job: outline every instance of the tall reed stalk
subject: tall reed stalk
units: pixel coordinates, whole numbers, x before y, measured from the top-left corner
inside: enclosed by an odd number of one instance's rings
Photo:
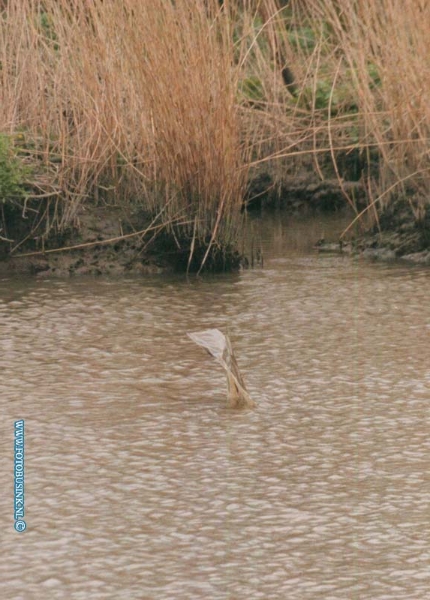
[[[32,193],[45,203],[46,227],[72,224],[84,202],[100,198],[110,202],[141,205],[171,228],[179,244],[184,237],[191,251],[197,247],[226,247],[234,241],[240,220],[240,208],[250,168],[271,169],[277,184],[306,166],[322,179],[331,173],[344,178],[340,157],[356,154],[374,215],[392,200],[406,194],[417,220],[424,217],[430,198],[430,104],[426,101],[430,83],[430,4],[421,0],[389,0],[341,2],[337,0],[224,0],[151,0],[94,0],[85,3],[66,0],[25,0],[0,3],[0,133],[9,134],[25,159],[37,165]],[[183,223],[180,232],[174,224],[179,219]]]
[[[175,3],[168,0],[153,0],[149,3],[136,0],[93,0],[89,3],[64,0],[27,0],[7,3],[0,18],[0,103],[0,131],[12,133],[23,132],[27,152],[32,152],[45,166],[40,177],[40,194],[55,198],[57,225],[64,226],[73,221],[82,203],[90,197],[105,195],[110,190],[109,197],[141,204],[152,213],[158,213],[167,225],[179,220],[189,223],[182,231],[201,240],[224,245],[234,240],[246,177],[236,97],[237,70],[232,63],[233,45],[230,23],[216,1],[184,0]]]
[[[344,2],[337,0],[291,0],[284,9],[269,0],[264,3],[267,17],[256,35],[267,38],[266,43],[254,43],[254,59],[247,62],[263,89],[259,115],[255,110],[250,125],[255,129],[257,121],[260,133],[257,142],[262,150],[256,160],[282,165],[276,176],[281,178],[293,164],[306,162],[322,178],[327,176],[328,156],[333,167],[332,172],[342,179],[345,175],[342,163],[354,154],[361,165],[361,176],[368,194],[369,210],[375,217],[392,201],[403,197],[409,202],[417,220],[422,219],[430,204],[430,104],[426,101],[430,86],[430,4],[421,0],[380,0],[370,3],[363,0]],[[274,45],[279,56],[280,49],[297,77],[295,98],[280,89],[280,65],[273,69],[273,51],[268,48],[269,42]]]

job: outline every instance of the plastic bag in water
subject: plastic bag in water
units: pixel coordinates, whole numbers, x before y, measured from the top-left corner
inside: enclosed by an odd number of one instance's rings
[[[205,348],[210,355],[214,357],[219,364],[225,369],[227,375],[228,395],[228,405],[234,408],[254,407],[256,404],[250,397],[247,391],[236,361],[229,338],[217,329],[209,329],[203,331],[187,334],[195,343]]]

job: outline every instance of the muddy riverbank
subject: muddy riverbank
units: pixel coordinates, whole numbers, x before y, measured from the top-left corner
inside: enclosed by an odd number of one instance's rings
[[[162,225],[140,209],[127,210],[117,206],[104,206],[85,204],[77,215],[75,225],[62,231],[52,230],[48,236],[34,235],[28,221],[17,212],[3,222],[0,243],[0,272],[24,274],[47,277],[62,277],[86,275],[141,275],[182,271],[197,271],[205,252],[204,245],[195,245],[192,262],[188,265],[188,260],[191,242],[167,231]],[[346,197],[354,199],[356,213],[362,211],[366,202],[363,186],[358,182],[316,181],[307,177],[297,178],[280,189],[275,190],[268,175],[261,174],[250,183],[243,210],[255,218],[258,214],[274,211],[298,215],[322,214],[343,210],[348,204]],[[378,222],[366,232],[353,227],[346,237],[347,241],[338,251],[361,255],[372,260],[386,260],[403,259],[430,265],[430,210],[418,221],[408,203],[403,201],[389,205],[381,215]],[[207,265],[209,270],[235,270],[253,264],[255,256],[247,256],[234,249],[221,250],[215,247]],[[316,249],[322,251],[336,247],[340,239],[308,240],[310,246],[320,242]],[[259,253],[257,241],[251,252]]]
[[[86,275],[142,275],[179,272],[197,272],[205,256],[209,239],[202,243],[197,239],[193,241],[183,230],[172,228],[140,209],[126,210],[117,206],[95,206],[87,205],[81,208],[76,218],[76,225],[61,231],[51,230],[47,237],[30,235],[26,220],[14,219],[7,228],[7,240],[0,241],[0,272],[50,277],[62,277]],[[206,257],[205,267],[209,272],[239,270],[241,259],[240,251],[231,247],[221,248],[214,243]],[[190,260],[190,248],[193,254]]]
[[[25,239],[27,223],[14,221],[8,229],[8,238],[14,241],[7,246],[4,241],[0,263],[0,270],[5,272],[58,277],[86,275],[114,275],[126,273],[135,274],[147,274],[161,272],[169,269],[168,260],[151,242],[157,232],[157,227],[152,224],[148,216],[139,212],[125,214],[119,207],[86,207],[78,214],[76,227],[60,232],[51,231],[45,240],[38,236]],[[13,251],[19,239],[24,240],[20,247]]]
[[[327,213],[344,210],[348,207],[358,215],[364,215],[363,219],[351,216],[351,225],[339,239],[323,239],[315,240],[315,249],[321,252],[330,251],[359,256],[374,260],[394,260],[399,259],[422,264],[430,264],[430,207],[420,211],[420,215],[415,214],[410,202],[403,198],[393,200],[383,209],[379,208],[377,218],[373,217],[375,211],[367,211],[368,202],[364,185],[358,181],[339,181],[335,179],[321,181],[306,177],[297,178],[280,190],[275,189],[269,175],[261,174],[250,185],[248,196],[248,210],[253,211],[281,210],[292,214]],[[372,223],[370,224],[367,212],[371,213]]]
[[[421,214],[419,219],[414,214],[410,205],[407,201],[402,200],[392,203],[382,212],[377,223],[369,230],[358,237],[357,241],[364,256],[379,259],[400,259],[418,263],[430,265],[430,212],[429,208]]]

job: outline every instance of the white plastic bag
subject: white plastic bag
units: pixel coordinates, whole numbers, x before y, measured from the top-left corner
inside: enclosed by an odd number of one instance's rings
[[[202,331],[187,334],[194,342],[207,350],[225,370],[227,375],[228,396],[227,397],[229,406],[233,408],[238,408],[253,407],[257,405],[250,397],[247,391],[233,352],[229,338],[217,329],[210,329]]]

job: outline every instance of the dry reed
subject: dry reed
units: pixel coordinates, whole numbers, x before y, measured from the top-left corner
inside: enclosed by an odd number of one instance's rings
[[[421,0],[385,0],[342,3],[337,0],[292,0],[288,3],[271,0],[219,1],[215,0],[154,0],[150,3],[135,0],[78,2],[63,0],[30,0],[4,3],[0,23],[0,131],[14,137],[18,152],[37,167],[33,175],[33,194],[46,208],[37,207],[45,228],[72,224],[83,202],[90,200],[140,205],[153,214],[160,214],[179,242],[185,237],[192,252],[198,245],[224,247],[234,242],[240,220],[239,213],[249,169],[270,169],[277,184],[306,167],[323,179],[330,173],[343,179],[349,154],[356,156],[374,214],[392,199],[406,194],[417,219],[422,218],[428,205],[430,189],[429,145],[430,109],[425,97],[430,86],[429,51],[430,6]],[[172,221],[185,222],[179,234]]]
[[[284,11],[269,1],[264,4],[270,13],[261,29],[277,48],[297,76],[295,99],[279,88],[280,76],[278,64],[276,86],[273,82],[273,51],[258,44],[259,59],[250,62],[255,77],[261,80],[265,103],[259,114],[253,116],[250,126],[255,128],[256,116],[259,123],[259,133],[256,144],[260,144],[255,163],[272,161],[274,176],[282,180],[295,164],[311,166],[321,179],[332,173],[341,179],[351,176],[347,164],[355,162],[357,171],[353,176],[361,178],[368,193],[368,206],[375,217],[391,201],[400,198],[407,199],[417,220],[422,219],[429,205],[430,193],[430,107],[427,101],[427,92],[430,88],[430,5],[422,0],[379,0],[371,4],[362,0],[346,3],[334,0],[292,0]],[[347,199],[354,206],[354,198]]]
[[[0,24],[1,97],[0,132],[23,133],[25,152],[37,159],[39,192],[55,207],[54,220],[60,227],[73,223],[82,203],[91,197],[142,204],[152,214],[164,207],[163,220],[168,225],[180,218],[190,224],[183,227],[183,235],[226,245],[234,239],[246,177],[236,100],[236,70],[232,64],[232,42],[229,23],[216,1],[184,0],[179,3],[157,0],[151,2],[95,0],[91,3],[62,0],[30,0],[22,3],[7,3]]]

